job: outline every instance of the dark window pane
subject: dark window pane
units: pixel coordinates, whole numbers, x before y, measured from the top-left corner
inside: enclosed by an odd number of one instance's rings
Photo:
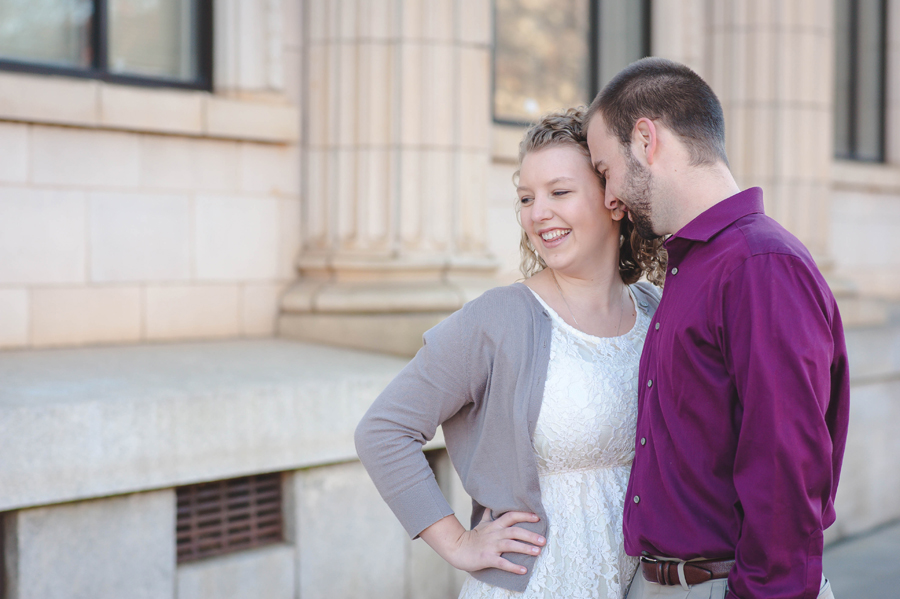
[[[188,81],[197,78],[197,35],[195,3],[191,0],[109,0],[109,50],[108,65],[111,73],[169,78]]]
[[[851,0],[836,0],[835,27],[835,135],[835,155],[841,157],[848,157],[851,153],[851,133],[852,121],[850,117],[852,106],[851,98],[852,90],[851,72],[852,38],[851,32],[853,9]]]
[[[84,68],[92,66],[91,31],[93,15],[93,2],[89,0],[0,0],[0,59],[49,64],[59,66]]]
[[[859,30],[858,37],[856,107],[857,114],[856,155],[861,160],[882,160],[882,134],[884,126],[883,108],[884,74],[882,67],[884,49],[882,0],[859,0]]]
[[[599,5],[599,29],[598,33],[599,43],[599,87],[601,88],[616,74],[627,65],[649,54],[645,17],[648,3],[642,0],[600,0]]]
[[[589,0],[496,0],[496,32],[494,106],[495,119],[502,120],[527,122],[544,113],[589,102],[591,98],[590,17]]]
[[[885,97],[885,0],[835,0],[835,126],[834,133],[835,155],[842,158],[872,161],[884,161]]]

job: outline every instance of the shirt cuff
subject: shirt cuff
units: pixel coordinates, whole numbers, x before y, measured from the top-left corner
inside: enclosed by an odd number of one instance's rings
[[[455,513],[441,492],[435,479],[431,476],[429,479],[421,482],[388,501],[389,506],[413,540],[426,528],[445,517]]]

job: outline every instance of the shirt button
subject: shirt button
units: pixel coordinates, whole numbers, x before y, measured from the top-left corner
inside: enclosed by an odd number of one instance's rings
[[[673,275],[677,275],[678,271],[678,269],[677,267],[673,267],[671,271],[672,276]]]
[[[655,330],[659,330],[660,326],[660,323],[658,322],[656,323],[655,324]]]
[[[653,383],[652,379],[650,380],[648,380],[647,384],[648,388],[651,387],[652,387]]]
[[[640,444],[643,446],[646,445],[646,438],[642,437],[640,440]]]
[[[634,499],[634,503],[637,504],[640,502],[640,497],[636,495],[635,494],[633,501]]]

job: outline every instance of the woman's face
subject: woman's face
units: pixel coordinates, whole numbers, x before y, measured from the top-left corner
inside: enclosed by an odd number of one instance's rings
[[[532,244],[548,266],[561,273],[576,276],[580,274],[589,276],[589,271],[598,267],[605,260],[617,261],[620,213],[614,214],[604,206],[604,189],[589,160],[579,149],[571,145],[560,145],[547,147],[527,154],[522,161],[517,189],[520,205],[520,223]]]

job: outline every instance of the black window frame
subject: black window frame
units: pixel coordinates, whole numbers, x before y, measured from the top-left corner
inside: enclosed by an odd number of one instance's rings
[[[38,62],[32,62],[0,57],[0,71],[65,76],[102,81],[112,83],[154,88],[170,88],[190,90],[213,91],[213,0],[191,0],[196,4],[197,16],[196,30],[197,40],[197,59],[198,75],[194,80],[188,81],[178,79],[116,73],[110,72],[108,66],[108,0],[92,0],[94,11],[92,19],[91,42],[93,59],[91,67],[70,67]]]
[[[881,0],[880,31],[881,38],[880,59],[878,71],[881,90],[878,106],[878,121],[881,125],[878,130],[877,148],[877,157],[860,156],[857,121],[860,109],[857,104],[859,85],[859,68],[858,61],[860,37],[859,10],[858,12],[859,0],[850,0],[849,45],[849,85],[850,91],[848,96],[847,119],[848,150],[845,154],[834,148],[834,155],[836,159],[879,164],[886,162],[886,143],[888,74],[887,70],[888,34],[887,22],[889,0]],[[835,127],[837,126],[835,115]]]
[[[589,0],[589,21],[590,19],[588,48],[589,54],[589,97],[585,102],[589,104],[600,90],[600,26],[601,0]],[[492,122],[500,125],[523,126],[530,126],[534,121],[521,121],[513,119],[505,119],[497,116],[494,95],[496,88],[497,11],[496,0],[492,0],[493,38],[491,49],[491,92],[490,97]],[[644,39],[643,55],[648,57],[651,53],[651,35],[652,31],[651,0],[636,0],[641,2],[643,13],[642,32]]]

